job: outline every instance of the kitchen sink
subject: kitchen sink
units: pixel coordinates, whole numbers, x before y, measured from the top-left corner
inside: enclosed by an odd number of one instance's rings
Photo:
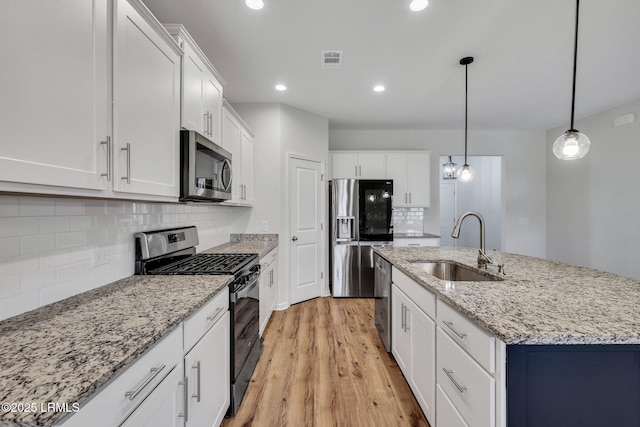
[[[412,261],[411,264],[416,267],[442,280],[453,281],[501,281],[505,279],[500,277],[482,273],[472,268],[449,261],[426,262],[422,261]]]

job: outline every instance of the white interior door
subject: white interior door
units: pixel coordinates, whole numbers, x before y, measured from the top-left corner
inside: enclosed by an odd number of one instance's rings
[[[322,212],[321,199],[321,164],[314,161],[290,158],[290,181],[289,185],[290,197],[291,268],[290,272],[291,294],[291,304],[321,296],[321,240],[322,236],[321,223]]]

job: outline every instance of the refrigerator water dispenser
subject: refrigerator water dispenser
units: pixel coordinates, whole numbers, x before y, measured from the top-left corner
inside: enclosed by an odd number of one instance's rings
[[[337,239],[346,240],[352,240],[355,238],[354,229],[354,225],[355,217],[336,217],[337,223]]]

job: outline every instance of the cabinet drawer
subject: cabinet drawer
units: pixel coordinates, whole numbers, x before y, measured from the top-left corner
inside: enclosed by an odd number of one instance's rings
[[[437,329],[437,367],[436,371],[437,383],[447,395],[455,407],[470,427],[495,427],[495,380],[442,330]]]
[[[399,239],[394,239],[393,246],[402,247],[410,247],[417,246],[415,247],[426,246],[440,246],[440,238],[397,238]]]
[[[184,353],[188,352],[200,339],[216,322],[220,318],[228,311],[229,305],[229,292],[228,288],[224,288],[210,301],[188,319],[184,323]]]
[[[165,337],[118,376],[106,387],[97,391],[94,397],[75,414],[70,417],[62,426],[66,427],[82,427],[86,426],[109,427],[120,424],[154,389],[182,360],[182,328],[178,327]]]
[[[398,269],[394,267],[392,269],[392,282],[399,288],[422,310],[429,316],[435,319],[436,317],[436,299],[435,295],[417,283],[412,279]]]
[[[277,248],[275,248],[272,250],[263,257],[260,260],[260,264],[262,269],[264,269],[274,261],[277,257],[278,252]]]
[[[437,417],[436,425],[448,427],[468,427],[468,425],[457,410],[453,403],[439,385],[435,388],[437,389],[436,394],[437,407],[436,411]]]
[[[495,337],[489,334],[476,325],[466,317],[438,298],[437,304],[438,322],[438,326],[444,331],[457,343],[465,350],[485,369],[490,373],[495,373]]]

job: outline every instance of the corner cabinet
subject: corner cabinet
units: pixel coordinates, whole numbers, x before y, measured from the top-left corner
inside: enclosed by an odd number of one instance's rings
[[[265,329],[274,310],[277,299],[278,285],[278,249],[274,248],[260,260],[261,269],[259,286],[260,290],[259,296],[260,306],[259,322],[260,326],[259,330],[261,337]]]
[[[183,50],[181,65],[181,126],[186,129],[195,131],[203,135],[217,144],[222,146],[222,105],[224,81],[220,75],[190,35],[182,25],[166,24],[165,28],[176,40]]]
[[[253,201],[253,141],[254,135],[248,126],[239,115],[227,101],[223,99],[222,124],[222,147],[232,154],[232,169],[233,173],[232,184],[232,200],[222,204],[244,206],[251,206]]]
[[[180,51],[178,46],[142,3],[129,0],[117,0],[114,18],[113,99],[114,108],[113,127],[113,139],[114,191],[119,192],[179,197],[179,183],[178,166],[179,162],[180,74]]]
[[[92,2],[68,2],[52,6],[31,0],[10,3],[3,11],[2,27],[12,37],[4,37],[0,43],[5,59],[16,65],[5,70],[8,74],[0,83],[4,97],[0,101],[2,115],[8,125],[0,128],[0,137],[4,143],[0,149],[0,190],[45,194],[165,201],[177,201],[179,193],[178,157],[180,98],[180,48],[149,11],[139,0],[99,0]]]

